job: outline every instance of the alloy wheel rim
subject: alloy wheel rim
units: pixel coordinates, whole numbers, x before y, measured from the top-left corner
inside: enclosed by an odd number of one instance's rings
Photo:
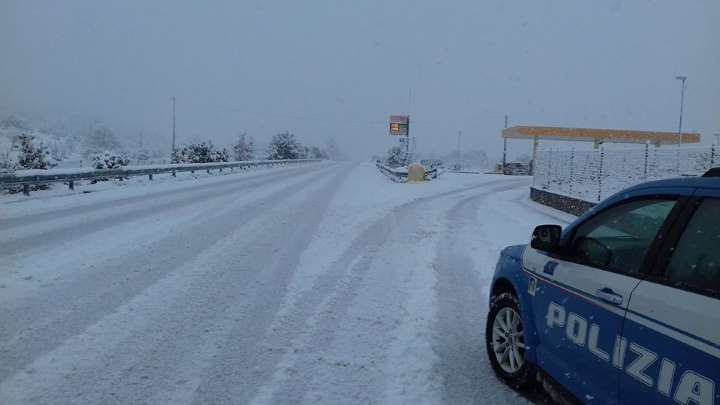
[[[492,333],[492,345],[494,354],[497,361],[501,368],[506,372],[511,374],[516,372],[523,366],[525,349],[522,321],[518,312],[510,307],[504,307],[497,313],[493,322]]]

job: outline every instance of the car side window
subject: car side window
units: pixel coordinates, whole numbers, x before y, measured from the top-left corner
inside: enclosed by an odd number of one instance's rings
[[[675,199],[648,199],[628,202],[605,210],[578,227],[569,245],[570,257],[578,263],[605,270],[624,273],[635,273],[639,272],[643,260],[650,246],[656,237],[661,227],[677,202]]]
[[[716,294],[720,293],[720,199],[705,199],[700,204],[687,224],[669,261],[664,277],[670,282],[680,287],[685,286]]]

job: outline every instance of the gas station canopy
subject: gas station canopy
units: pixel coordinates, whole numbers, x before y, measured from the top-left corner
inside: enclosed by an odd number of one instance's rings
[[[597,145],[604,142],[621,143],[634,143],[643,144],[648,142],[656,146],[674,144],[678,144],[679,137],[677,132],[662,132],[627,130],[551,127],[537,126],[515,126],[502,130],[502,137],[510,139],[525,139],[563,141],[582,141],[593,142]],[[681,143],[700,143],[700,133],[682,133]]]

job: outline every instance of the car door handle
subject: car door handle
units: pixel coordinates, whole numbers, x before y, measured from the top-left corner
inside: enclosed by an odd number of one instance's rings
[[[604,288],[597,290],[595,295],[602,300],[611,304],[616,305],[621,305],[623,301],[623,297],[615,292],[611,289],[605,286]]]

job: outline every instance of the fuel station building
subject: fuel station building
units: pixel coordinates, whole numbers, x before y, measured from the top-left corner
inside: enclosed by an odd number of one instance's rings
[[[657,147],[664,145],[675,145],[700,142],[700,133],[694,133],[663,132],[630,130],[554,127],[540,126],[515,126],[502,130],[502,136],[504,143],[504,159],[505,161],[507,139],[529,139],[533,141],[533,149],[532,158],[535,162],[538,147],[541,140],[554,141],[587,142],[592,142],[595,149],[604,143],[614,143],[651,144]],[[503,166],[507,163],[503,161]]]

